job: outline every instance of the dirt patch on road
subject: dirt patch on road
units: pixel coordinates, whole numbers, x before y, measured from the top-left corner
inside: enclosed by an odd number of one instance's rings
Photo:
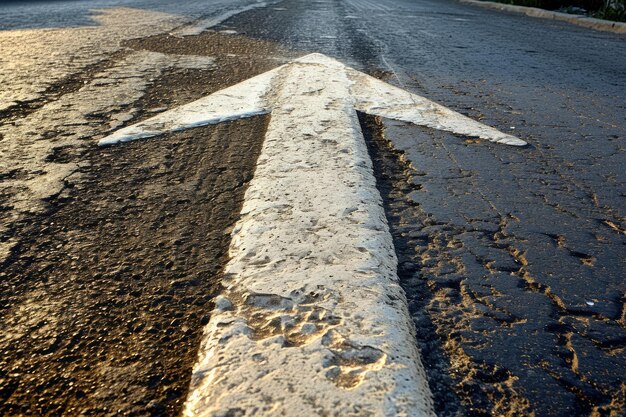
[[[291,55],[292,53],[272,42],[251,38],[236,34],[225,34],[213,31],[209,31],[197,36],[180,37],[166,34],[144,38],[125,41],[123,45],[137,50],[141,49],[164,53],[189,55],[228,56],[240,56],[255,57],[259,59],[270,59],[284,54]],[[238,72],[248,67],[247,62],[239,62],[238,68],[232,68],[233,71]],[[248,64],[255,64],[259,62],[251,62]]]
[[[49,200],[49,211],[19,222],[5,238],[19,240],[0,272],[0,317],[4,327],[0,342],[0,415],[179,415],[198,350],[204,324],[208,322],[214,295],[219,292],[223,266],[227,260],[231,229],[238,218],[247,184],[252,177],[269,117],[259,117],[175,133],[167,137],[106,148],[92,147],[78,153],[69,152],[60,159],[80,163],[81,168],[66,180],[66,189]],[[230,35],[208,34],[189,38],[134,41],[132,47],[166,53],[215,55],[217,70],[177,70],[153,81],[152,86],[137,106],[145,110],[128,124],[150,116],[159,109],[180,105],[275,67],[277,63],[260,55],[275,53],[276,49],[246,49],[244,41],[233,43]],[[239,61],[235,55],[242,50],[259,54]],[[212,48],[196,50],[210,39]]]
[[[217,90],[227,84],[231,85],[245,80],[251,76],[265,72],[296,57],[296,53],[271,42],[249,38],[244,36],[233,34],[222,34],[218,32],[207,32],[200,35],[183,38],[165,34],[141,39],[126,41],[123,45],[138,50],[145,50],[154,52],[187,55],[203,55],[215,57],[217,67],[221,69],[210,77],[206,77],[199,82],[193,70],[187,71],[188,77],[187,81],[179,83],[176,90],[155,90],[152,94],[159,94],[161,99],[170,100],[181,92],[187,90],[189,94],[195,95],[199,98]]]

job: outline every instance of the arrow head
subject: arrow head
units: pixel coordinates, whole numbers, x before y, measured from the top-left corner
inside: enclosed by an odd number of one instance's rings
[[[283,75],[296,67],[307,66],[306,75],[302,81],[303,85],[310,81],[320,79],[316,75],[321,67],[345,73],[349,86],[350,96],[342,97],[350,103],[353,109],[377,116],[409,122],[418,125],[465,135],[477,137],[494,142],[517,146],[525,146],[526,142],[516,137],[506,134],[420,96],[408,92],[348,67],[336,60],[322,54],[314,53],[305,56],[272,70],[183,106],[172,109],[140,123],[124,128],[99,141],[100,146],[155,136],[165,133],[267,113],[273,109],[272,90],[282,88],[280,81]]]

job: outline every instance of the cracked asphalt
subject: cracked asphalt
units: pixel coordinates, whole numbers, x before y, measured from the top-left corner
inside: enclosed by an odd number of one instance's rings
[[[227,242],[209,244],[216,258],[206,271],[175,259],[170,266],[140,262],[144,281],[124,288],[113,273],[124,266],[124,245],[139,242],[168,210],[147,192],[166,195],[179,171],[187,184],[195,170],[209,169],[199,146],[177,146],[184,137],[167,138],[170,157],[149,146],[134,143],[121,161],[103,164],[95,141],[111,130],[168,107],[197,98],[309,52],[321,52],[529,142],[530,146],[518,149],[372,117],[361,118],[400,263],[399,274],[408,297],[438,416],[622,416],[626,414],[626,277],[624,247],[626,240],[626,165],[624,142],[626,123],[626,37],[551,21],[476,8],[449,0],[288,0],[233,16],[203,35],[178,38],[167,33],[198,18],[245,6],[251,2],[184,2],[176,8],[163,2],[98,1],[95,22],[86,1],[69,10],[66,2],[45,6],[0,4],[0,115],[0,258],[2,335],[1,339],[0,414],[103,414],[103,400],[131,415],[175,415],[185,394],[186,377],[162,371],[170,359],[149,353],[153,368],[129,366],[146,358],[115,357],[115,348],[129,331],[126,322],[106,315],[98,325],[123,328],[93,352],[110,350],[107,364],[110,392],[99,392],[78,364],[70,373],[62,358],[74,357],[71,326],[93,316],[88,303],[77,320],[63,315],[70,305],[56,299],[67,290],[76,301],[87,294],[89,279],[95,279],[105,295],[94,302],[115,307],[120,288],[141,307],[171,291],[166,310],[174,312],[182,299],[198,300],[184,325],[193,333],[177,332],[163,340],[139,328],[127,350],[145,346],[151,353],[178,340],[185,340],[184,370],[192,365],[207,299],[200,294],[217,284]],[[101,209],[147,213],[138,225],[129,222],[107,235],[105,215],[100,223],[80,216],[96,204]],[[237,204],[224,205],[218,189],[200,197],[219,222],[205,232],[220,235],[238,211]],[[246,136],[252,148],[262,121],[199,135],[210,142]],[[114,201],[129,190],[112,186],[129,172],[145,181],[145,196],[134,202]],[[138,382],[119,384],[131,369],[137,369],[135,381],[151,381],[133,401],[118,405],[114,399]],[[171,247],[168,225],[149,241],[141,256],[159,256]],[[236,185],[251,172],[250,161],[229,156],[232,168],[226,175]],[[167,287],[186,273],[211,275],[208,286]],[[104,245],[114,237],[111,262],[95,258],[98,246],[85,243],[92,239]],[[87,260],[79,273],[72,269],[74,259],[64,257],[69,244]],[[83,410],[63,390],[92,400]],[[54,321],[35,320],[29,316],[40,306]],[[177,187],[168,201],[176,203],[186,191]],[[24,404],[29,389],[43,394]],[[204,218],[187,207],[185,219]],[[213,150],[211,164],[220,164],[220,150]],[[143,284],[156,290],[136,296]],[[138,234],[123,239],[123,226]],[[69,273],[79,276],[70,285],[64,282]],[[177,316],[164,314],[166,328]],[[132,308],[120,308],[120,314],[134,314]],[[46,409],[51,397],[63,398]]]

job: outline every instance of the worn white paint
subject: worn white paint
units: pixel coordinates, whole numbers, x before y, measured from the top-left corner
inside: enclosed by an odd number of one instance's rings
[[[214,122],[272,111],[272,116],[253,179],[246,193],[240,220],[234,229],[222,296],[218,296],[193,374],[191,387],[184,411],[186,416],[262,415],[397,416],[434,416],[431,396],[415,343],[414,330],[396,272],[397,260],[355,109],[510,144],[524,143],[449,110],[357,72],[323,55],[312,54],[218,93],[121,130],[100,142],[110,144]]]
[[[349,98],[346,99],[354,109],[378,116],[399,120],[463,135],[475,136],[494,142],[518,146],[526,145],[525,141],[473,120],[425,98],[408,92],[345,66],[339,62],[320,54],[310,54],[283,66],[188,104],[158,115],[141,123],[121,130],[101,140],[99,145],[105,145],[159,135],[163,133],[255,115],[272,112],[276,104],[271,93],[273,86],[279,87],[280,81],[278,75],[286,71],[293,66],[307,65],[307,76],[300,81],[304,83],[329,69],[343,74]],[[353,111],[347,107],[345,111]]]
[[[57,99],[49,101],[25,117],[20,117],[0,125],[0,157],[0,173],[19,172],[23,175],[9,176],[0,181],[0,195],[6,196],[4,201],[12,210],[11,221],[0,222],[0,234],[11,229],[11,222],[17,222],[22,216],[49,209],[49,199],[68,189],[69,185],[80,179],[78,169],[87,162],[57,160],[54,156],[60,151],[77,155],[89,145],[94,136],[108,133],[122,126],[140,110],[133,105],[144,95],[150,79],[158,77],[165,71],[178,68],[191,69],[211,69],[214,65],[214,58],[203,56],[163,54],[149,51],[135,51],[120,59],[109,67],[97,72],[76,91],[67,92]],[[0,240],[0,265],[9,255],[16,242]],[[95,122],[94,116],[101,119]]]
[[[143,122],[121,129],[99,141],[99,146],[107,145],[149,137],[155,136],[165,132],[181,130],[210,124],[214,124],[230,120],[262,114],[267,112],[268,108],[264,99],[270,87],[273,78],[278,73],[278,69],[276,69],[255,77],[229,88],[217,92],[211,95],[187,104],[162,113]]]
[[[404,121],[431,128],[453,132],[462,135],[476,136],[494,142],[517,146],[525,146],[526,142],[516,137],[504,133],[451,110],[434,102],[383,82],[379,80],[359,72],[349,69],[348,72],[353,83],[352,93],[355,98],[355,108],[366,113],[392,119]]]

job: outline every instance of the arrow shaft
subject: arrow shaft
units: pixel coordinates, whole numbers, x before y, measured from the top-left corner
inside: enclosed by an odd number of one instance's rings
[[[186,415],[219,415],[238,407],[251,415],[393,415],[432,416],[430,394],[419,358],[403,292],[398,285],[396,271],[397,262],[363,137],[349,92],[350,83],[345,72],[325,66],[314,72],[306,65],[290,65],[278,74],[281,87],[274,91],[272,116],[254,177],[247,191],[241,218],[233,234],[224,292],[217,302],[192,380],[192,389],[186,405]]]

